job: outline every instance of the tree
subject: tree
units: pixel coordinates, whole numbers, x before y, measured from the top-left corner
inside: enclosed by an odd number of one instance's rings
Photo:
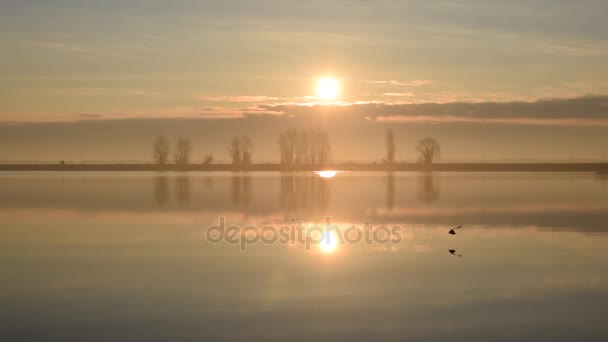
[[[252,164],[253,150],[253,144],[249,136],[244,136],[242,137],[241,138],[241,144],[242,154],[241,165],[247,165],[247,166]]]
[[[239,138],[235,136],[232,139],[229,146],[228,151],[232,160],[232,162],[233,166],[237,167],[240,165],[242,152],[241,151],[241,146]]]
[[[189,164],[192,152],[191,142],[189,138],[179,138],[176,144],[174,152],[174,161],[176,165],[181,166],[186,166]]]
[[[428,137],[427,138],[420,140],[416,146],[416,150],[419,152],[419,162],[428,165],[432,164],[434,160],[440,155],[440,145],[434,138]]]
[[[302,165],[310,165],[328,163],[331,149],[328,132],[319,129],[307,130],[288,129],[279,135],[278,141],[280,154],[280,161],[283,166]]]
[[[325,131],[319,131],[315,134],[317,134],[318,144],[318,157],[317,162],[321,165],[325,164],[329,162],[331,147],[328,133]]]
[[[394,135],[392,129],[387,130],[386,141],[386,153],[387,153],[386,157],[386,161],[389,165],[394,163],[395,150]]]
[[[162,166],[166,165],[169,161],[170,147],[170,143],[168,139],[163,135],[159,135],[156,139],[153,146],[153,158],[155,163]]]
[[[213,163],[214,159],[213,155],[211,154],[209,154],[205,156],[203,161],[203,165],[211,165]]]

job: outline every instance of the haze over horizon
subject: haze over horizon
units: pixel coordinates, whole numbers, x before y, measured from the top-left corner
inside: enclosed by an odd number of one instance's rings
[[[357,1],[353,0],[292,2],[282,1],[142,1],[4,0],[0,17],[0,49],[11,52],[0,55],[0,161],[48,160],[151,161],[151,144],[161,132],[173,141],[182,135],[192,138],[195,162],[211,152],[218,161],[228,161],[227,146],[233,136],[250,135],[255,146],[254,161],[278,161],[277,137],[286,128],[322,127],[330,133],[334,161],[379,161],[383,156],[386,129],[395,130],[396,160],[415,161],[415,142],[429,135],[441,142],[443,161],[525,160],[558,161],[608,160],[608,22],[604,19],[608,4],[603,1],[432,1]],[[324,78],[331,80],[321,92],[318,81]]]

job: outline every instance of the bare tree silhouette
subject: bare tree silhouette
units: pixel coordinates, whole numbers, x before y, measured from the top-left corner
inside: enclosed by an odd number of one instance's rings
[[[231,139],[228,151],[232,160],[232,165],[237,169],[240,165],[242,153],[241,150],[241,146],[240,139],[236,136]]]
[[[169,160],[170,148],[170,143],[168,139],[163,135],[159,135],[156,139],[153,145],[153,157],[155,164],[163,166],[168,164]]]
[[[235,170],[242,169],[240,168],[247,169],[252,163],[254,148],[252,140],[249,136],[244,136],[240,137],[236,136],[231,139],[230,144],[228,148],[228,152],[232,161],[232,164]]]
[[[245,136],[241,137],[241,144],[242,154],[241,165],[247,167],[251,165],[252,164],[253,152],[253,144],[251,138],[248,136]]]
[[[416,149],[419,153],[419,162],[428,165],[432,164],[434,160],[440,155],[440,145],[434,138],[428,137],[419,141],[417,145],[416,144]]]
[[[183,138],[179,138],[176,144],[174,152],[174,161],[176,165],[181,166],[187,166],[190,162],[192,151],[192,147],[190,139],[182,137]]]
[[[281,165],[285,168],[289,168],[298,165],[320,165],[329,162],[331,147],[328,132],[318,129],[304,130],[288,129],[279,135],[278,141]]]

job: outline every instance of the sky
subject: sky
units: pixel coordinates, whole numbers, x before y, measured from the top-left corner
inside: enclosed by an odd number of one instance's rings
[[[398,160],[414,161],[416,141],[431,135],[441,143],[444,161],[513,160],[608,160],[608,26],[606,1],[408,1],[386,0],[286,1],[104,0],[2,0],[0,8],[0,161],[33,160],[150,161],[152,139],[161,132],[174,140],[180,136],[192,137],[195,161],[212,152],[217,160],[228,160],[226,147],[232,135],[251,135],[256,148],[255,161],[277,161],[277,137],[284,128],[323,127],[330,132],[334,161],[371,161],[381,159],[384,152],[384,135],[389,127],[395,131]],[[314,88],[321,77],[335,78],[341,87],[337,99],[321,99]]]

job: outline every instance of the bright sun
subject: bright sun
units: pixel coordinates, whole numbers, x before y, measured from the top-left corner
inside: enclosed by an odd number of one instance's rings
[[[339,84],[337,80],[333,78],[326,77],[318,80],[316,89],[317,91],[317,95],[321,98],[327,100],[331,100],[336,98],[339,94],[340,88]]]
[[[324,232],[320,241],[320,248],[322,252],[327,253],[331,253],[335,251],[338,246],[339,241],[337,236],[334,232],[330,231],[326,231],[325,234]]]

